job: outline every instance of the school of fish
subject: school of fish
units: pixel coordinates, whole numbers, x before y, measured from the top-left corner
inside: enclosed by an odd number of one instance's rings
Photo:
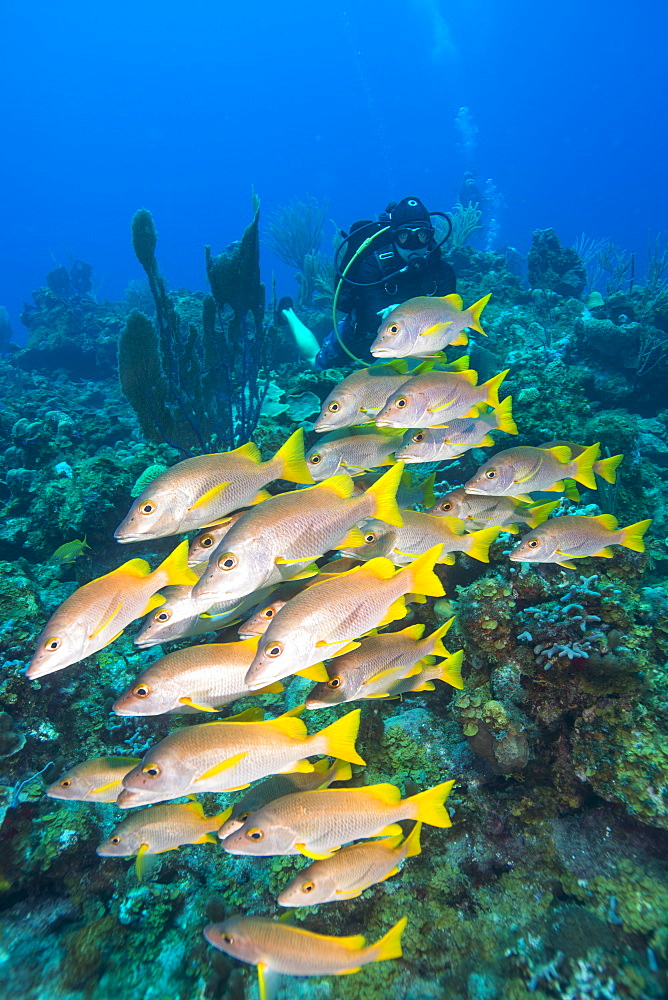
[[[596,491],[597,476],[614,485],[621,456],[600,457],[600,447],[560,440],[499,450],[462,484],[435,499],[435,474],[416,488],[403,463],[456,462],[471,449],[497,446],[497,434],[517,434],[510,396],[498,399],[507,369],[481,383],[466,356],[448,364],[442,352],[447,345],[467,344],[467,329],[482,333],[481,316],[489,294],[466,310],[460,296],[414,298],[385,314],[370,352],[381,362],[355,372],[332,388],[314,425],[319,438],[305,454],[303,429],[296,430],[267,462],[253,442],[229,452],[191,457],[162,472],[134,501],[114,535],[121,544],[184,535],[154,571],[143,558],[133,558],[78,588],[48,619],[26,672],[31,681],[71,667],[114,642],[131,623],[144,618],[134,641],[139,649],[186,638],[194,642],[151,661],[112,705],[117,716],[197,716],[168,731],[140,757],[106,756],[78,762],[45,790],[59,800],[110,804],[129,811],[96,849],[100,857],[133,857],[141,878],[149,856],[191,845],[215,844],[233,856],[301,855],[311,861],[277,895],[280,906],[298,907],[348,900],[399,872],[403,863],[419,854],[422,824],[445,828],[452,824],[445,803],[455,782],[451,779],[406,797],[393,783],[359,784],[364,760],[356,745],[366,702],[433,690],[435,680],[462,689],[462,650],[450,652],[442,642],[452,623],[395,627],[417,605],[446,593],[435,567],[454,563],[457,553],[486,564],[498,534],[528,529],[510,553],[511,561],[574,568],[574,558],[613,557],[615,545],[642,552],[649,519],[621,528],[612,514],[569,514],[549,493],[578,498],[576,483]],[[272,974],[299,976],[348,974],[371,962],[401,957],[402,918],[371,946],[360,935],[346,938],[316,934],[263,916],[237,916],[203,930],[211,946],[258,967],[262,998]],[[316,683],[302,704],[271,719],[258,706],[218,719],[215,714],[239,699],[283,692],[296,674]],[[308,727],[300,716],[351,702],[361,703],[325,727]],[[196,797],[205,791],[230,796],[241,789],[245,794],[208,817]],[[87,545],[85,539],[59,547],[53,562],[72,563]],[[201,643],[200,636],[234,625],[239,639]],[[297,484],[292,490],[266,489],[278,480]]]

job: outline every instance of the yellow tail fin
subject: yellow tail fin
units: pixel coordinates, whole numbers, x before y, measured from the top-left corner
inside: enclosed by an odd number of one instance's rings
[[[555,501],[536,506],[527,512],[530,516],[526,522],[529,527],[534,528],[547,520],[550,514],[555,508],[559,506],[560,501]],[[505,529],[508,530],[508,525]]]
[[[329,726],[317,733],[311,738],[323,744],[322,752],[349,762],[362,765],[366,763],[355,750],[355,742],[358,733],[360,721],[360,710],[356,709],[348,713]]]
[[[394,959],[402,957],[401,937],[407,923],[408,918],[404,917],[395,924],[372,948],[375,953],[374,961],[380,961]]]
[[[398,462],[367,490],[365,495],[373,500],[373,509],[372,516],[393,526],[402,527],[404,522],[396,501],[396,494],[400,484],[404,466],[404,462]]]
[[[407,858],[417,856],[421,853],[420,835],[423,824],[419,821],[417,821],[408,835],[405,839],[403,845],[406,849],[405,857]]]
[[[518,430],[512,412],[512,396],[507,396],[500,404],[494,412],[497,422],[497,429],[506,433],[513,434],[517,434]]]
[[[567,498],[576,502],[580,502],[580,494],[573,479],[564,479],[564,494]]]
[[[436,500],[434,489],[436,478],[436,472],[434,472],[421,484],[422,494],[422,504],[427,507],[432,507]]]
[[[429,825],[445,828],[451,826],[451,820],[444,804],[456,781],[450,780],[411,797],[405,801],[412,804],[414,810],[413,818]]]
[[[463,650],[460,650],[450,656],[439,664],[434,665],[434,668],[439,667],[442,669],[436,678],[460,690],[464,688],[461,671],[463,660]]]
[[[332,766],[331,770],[329,771],[328,784],[330,784],[336,781],[349,781],[352,777],[352,770],[349,762],[337,759]]]
[[[480,388],[485,390],[486,394],[484,400],[495,410],[499,409],[500,404],[498,395],[501,384],[510,370],[506,369],[495,376],[483,384]]]
[[[195,572],[188,567],[188,541],[184,540],[170,553],[155,571],[155,575],[159,574],[166,577],[166,582],[161,584],[160,587],[167,585],[177,585],[192,586],[197,583],[199,578]]]
[[[450,654],[441,642],[442,637],[448,632],[455,619],[454,616],[449,619],[441,626],[425,639],[425,645],[431,645],[430,655],[443,656],[449,656]]]
[[[596,481],[593,467],[600,454],[600,445],[597,443],[585,449],[573,462],[575,469],[572,473],[573,478],[578,482],[590,489],[597,489]]]
[[[615,484],[616,480],[616,471],[624,456],[622,453],[596,462],[593,465],[594,471],[606,481],[611,484]]]
[[[438,597],[444,596],[445,592],[439,579],[434,572],[434,567],[440,556],[443,546],[435,545],[419,556],[409,565],[400,571],[407,585],[406,593],[414,593],[425,596]]]
[[[470,315],[471,319],[468,325],[470,328],[486,336],[487,336],[480,324],[480,320],[481,314],[491,297],[491,293],[489,293],[471,306],[468,311]]]
[[[645,551],[645,547],[643,537],[652,522],[652,519],[647,519],[629,526],[621,530],[620,544],[634,551],[641,553]]]
[[[468,536],[471,540],[468,545],[466,552],[469,556],[479,561],[489,563],[489,550],[491,545],[495,540],[502,529],[497,527],[489,527],[472,533]]]
[[[455,372],[459,372],[467,370],[470,365],[470,359],[469,355],[463,355],[463,356],[447,364],[446,369]]]
[[[311,484],[315,482],[306,464],[304,452],[304,433],[302,428],[298,428],[284,443],[271,460],[272,463],[277,463],[280,467],[276,477],[300,484]]]

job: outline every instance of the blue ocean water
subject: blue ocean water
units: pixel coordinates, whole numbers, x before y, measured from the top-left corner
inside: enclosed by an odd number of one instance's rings
[[[204,287],[202,245],[227,246],[248,220],[251,187],[261,196],[265,219],[277,207],[306,193],[329,201],[329,214],[339,227],[381,212],[389,201],[415,193],[431,208],[447,210],[455,203],[464,170],[473,170],[482,184],[491,177],[500,197],[498,242],[527,250],[532,230],[555,225],[567,246],[581,234],[610,239],[644,261],[648,232],[661,230],[668,215],[668,197],[664,181],[666,64],[663,51],[668,15],[663,4],[566,0],[558,5],[482,0],[369,0],[345,5],[307,2],[238,4],[148,2],[93,6],[71,1],[56,5],[38,1],[29,5],[7,2],[0,13],[3,44],[0,78],[2,105],[0,298],[20,336],[19,311],[47,270],[71,256],[92,262],[103,296],[116,298],[139,272],[128,239],[129,219],[138,207],[148,207],[159,222],[161,263],[173,286]],[[465,150],[455,118],[467,106],[476,131]],[[265,254],[265,274],[275,269],[288,295],[292,277]]]
[[[668,990],[668,235],[665,4],[590,0],[367,0],[239,4],[4,0],[0,10],[0,1000],[662,1000]],[[440,279],[406,293],[385,274],[364,337],[348,343],[359,356],[315,359],[335,313],[353,315],[331,261],[342,231],[412,195],[456,220],[452,240],[397,273],[421,281],[438,259]],[[421,295],[407,321],[446,335],[447,359],[387,332],[347,422],[338,420],[376,329],[376,307]],[[393,394],[408,406],[419,363],[456,394],[421,414],[382,420]],[[295,605],[322,630],[299,664],[271,673],[300,630],[280,631]],[[335,785],[323,839],[299,827],[312,797],[290,811],[289,793],[320,794],[326,778]],[[204,761],[198,742],[237,711],[252,726],[242,753],[232,738]],[[271,248],[295,244],[314,202],[323,210],[323,235],[297,247],[298,267]],[[393,461],[445,427],[447,448],[403,469]],[[482,214],[477,231],[462,232],[466,177]],[[304,938],[280,917],[292,891],[296,924],[317,937]],[[531,562],[533,533],[561,546]],[[300,492],[337,472],[328,496]],[[331,862],[336,890],[323,902],[323,870]],[[499,473],[514,473],[505,494],[487,488]],[[403,592],[367,600],[402,575]],[[256,965],[286,974],[259,986]],[[266,944],[266,955],[244,945],[245,932]],[[314,579],[328,600],[306,602]],[[327,630],[339,607],[345,636]]]

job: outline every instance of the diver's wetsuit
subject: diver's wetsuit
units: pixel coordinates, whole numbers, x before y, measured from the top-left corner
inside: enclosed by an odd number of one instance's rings
[[[351,352],[364,361],[373,362],[369,348],[375,337],[381,322],[380,311],[414,297],[424,295],[447,295],[456,291],[456,279],[454,270],[442,257],[439,249],[435,249],[426,260],[406,265],[391,241],[376,249],[372,249],[353,265],[347,276],[363,285],[352,285],[344,280],[339,297],[338,307],[348,315],[339,323],[339,335]],[[352,364],[351,360],[341,348],[334,329],[326,337],[316,358],[316,368],[320,370],[341,365]],[[388,281],[377,281],[387,274]],[[396,274],[402,267],[407,269]]]

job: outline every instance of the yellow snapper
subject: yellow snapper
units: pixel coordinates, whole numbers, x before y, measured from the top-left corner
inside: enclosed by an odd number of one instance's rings
[[[389,558],[395,566],[406,566],[417,556],[422,554],[436,544],[441,545],[441,554],[438,560],[439,564],[451,565],[455,563],[455,552],[463,552],[480,562],[489,562],[489,548],[499,533],[499,529],[490,527],[470,534],[465,533],[464,522],[454,517],[435,517],[431,514],[414,511],[403,511],[404,525],[399,528],[390,526],[377,519],[369,519],[360,526],[363,536],[363,544],[342,549],[343,554],[358,559],[367,560],[381,556]]]
[[[306,461],[313,477],[317,482],[339,473],[346,473],[353,476],[359,475],[378,467],[394,464],[393,452],[401,443],[401,434],[397,431],[384,432],[377,429],[366,432],[319,442],[311,448],[306,457]]]
[[[360,699],[385,696],[387,685],[395,680],[418,674],[438,657],[450,658],[450,654],[441,641],[453,622],[452,618],[426,638],[422,638],[425,628],[424,624],[412,625],[398,632],[381,633],[362,639],[359,647],[332,660],[327,668],[328,681],[316,685],[309,694],[305,703],[307,709],[317,709]],[[463,687],[460,670],[453,670],[451,683],[458,688]]]
[[[553,510],[559,506],[560,500],[536,506],[531,506],[512,497],[493,497],[468,493],[463,486],[444,494],[427,512],[437,517],[461,518],[467,531],[477,531],[485,527],[499,526],[508,532],[515,533],[519,532],[519,524],[525,524],[533,528],[546,521]]]
[[[191,567],[202,564],[207,562],[212,552],[234,524],[247,511],[243,508],[227,516],[220,522],[198,533],[190,542],[188,554],[188,563]]]
[[[356,639],[372,629],[402,618],[407,614],[405,595],[443,596],[444,590],[433,569],[442,549],[438,544],[398,572],[389,560],[382,558],[372,560],[346,573],[316,585],[297,595],[282,608],[270,623],[246,678],[249,687],[256,689],[357,646]]]
[[[277,495],[244,515],[231,530],[212,556],[202,578],[193,589],[193,597],[213,595],[216,600],[241,597],[266,584],[277,565],[305,564],[345,541],[361,540],[359,529],[353,527],[367,516],[377,516],[392,524],[401,524],[402,520],[395,498],[403,467],[400,463],[394,466],[376,483],[360,497],[353,497],[354,488],[352,479],[345,475],[332,477],[310,488]]]
[[[304,460],[303,431],[300,427],[268,462],[262,462],[258,447],[252,442],[230,452],[197,456],[183,461],[161,474],[148,485],[133,504],[130,511],[115,532],[116,539],[122,543],[175,534],[205,527],[215,523],[238,508],[267,499],[270,495],[262,488],[277,478],[308,485],[313,482]]]
[[[609,483],[614,485],[616,481],[617,469],[624,457],[623,453],[593,462],[594,472]],[[586,447],[566,440],[556,440],[540,444],[541,448],[551,448],[560,446],[564,446],[569,448],[571,452],[571,458],[575,458],[582,454],[586,449]]]
[[[256,693],[282,692],[283,687],[279,682],[257,692],[250,691],[244,683],[244,678],[255,654],[258,638],[232,643],[215,643],[189,647],[172,652],[151,663],[113,705],[113,711],[119,716],[147,716],[198,711],[212,712],[240,698]]]
[[[314,424],[314,429],[317,433],[368,423],[381,410],[389,396],[407,380],[408,365],[404,362],[397,362],[396,365],[380,365],[359,370],[338,383],[324,401],[321,412]]]
[[[198,599],[192,597],[192,586],[166,587],[162,592],[166,602],[148,616],[142,625],[134,641],[137,646],[142,649],[187,637],[197,636],[220,629],[242,618],[259,601],[263,603],[272,591],[271,585],[244,597],[212,603],[211,599],[207,597]],[[194,570],[203,572],[204,566],[200,563]]]
[[[340,760],[335,760],[331,764],[328,757],[314,763],[312,772],[272,775],[250,789],[239,802],[234,805],[229,816],[220,828],[218,835],[220,839],[224,839],[244,824],[249,815],[275,799],[294,792],[315,790],[327,788],[334,782],[342,782],[350,780],[352,776],[350,763]]]
[[[402,443],[396,450],[395,457],[407,463],[430,462],[456,459],[472,448],[490,446],[496,443],[490,432],[494,430],[499,430],[506,433],[517,434],[517,428],[512,415],[512,396],[507,396],[498,407],[487,414],[451,420],[447,426],[441,428],[429,427],[407,432]]]
[[[331,561],[323,566],[318,574],[307,580],[287,581],[275,590],[267,602],[261,601],[257,606],[254,612],[237,630],[239,635],[242,639],[263,635],[278,612],[287,602],[303,590],[326,579],[330,579],[334,576],[347,571],[358,564],[358,560],[346,558],[340,558]]]
[[[435,689],[434,681],[440,681],[460,689],[464,687],[461,675],[461,670],[463,659],[463,651],[459,651],[440,662],[424,666],[418,673],[395,679],[387,678],[383,687],[378,689],[374,697],[396,698],[404,694],[430,691]]]
[[[491,296],[491,292],[464,311],[462,297],[454,293],[443,297],[431,296],[419,296],[411,299],[398,306],[386,315],[369,352],[376,358],[403,358],[411,356],[425,357],[433,355],[449,345],[464,345],[468,343],[467,328],[486,335],[480,324],[480,315]]]
[[[472,370],[455,373],[432,371],[413,377],[391,396],[376,418],[376,424],[380,427],[414,428],[443,426],[453,419],[478,414],[478,404],[485,403],[496,409],[500,405],[498,395],[499,388],[508,371],[503,371],[481,385],[477,385],[477,373]]]
[[[109,573],[82,586],[63,602],[48,622],[37,641],[37,648],[26,671],[28,678],[35,679],[72,665],[98,651],[117,639],[128,624],[164,603],[164,598],[156,592],[168,585],[192,585],[198,578],[187,566],[187,544],[185,540],[153,571],[144,559],[133,559]]]
[[[83,540],[75,539],[60,546],[56,549],[50,558],[49,562],[63,565],[67,565],[72,563],[80,556],[84,553],[85,549],[90,549],[85,536]]]
[[[611,546],[622,546],[641,553],[645,551],[643,537],[652,522],[650,518],[623,528],[619,528],[617,519],[608,513],[596,516],[568,515],[554,518],[524,536],[510,555],[510,560],[518,562],[554,563],[567,568],[576,569],[569,559],[594,556],[613,557]]]
[[[140,758],[117,756],[104,756],[94,758],[76,765],[45,789],[46,793],[49,797],[68,801],[115,802],[122,789],[122,778],[140,762]]]
[[[316,861],[298,873],[294,879],[280,894],[277,901],[281,906],[290,907],[316,905],[356,898],[366,889],[387,879],[398,873],[401,863],[407,858],[419,855],[421,851],[420,842],[421,822],[416,822],[408,836],[404,838],[403,834],[348,846],[343,848],[331,858]]]
[[[355,788],[330,789],[290,794],[274,801],[251,814],[242,827],[222,842],[227,853],[257,856],[290,855],[300,854],[317,860],[328,857],[344,844],[381,835],[394,836],[400,832],[399,821],[410,819],[438,827],[450,827],[451,821],[444,804],[455,782],[451,780],[403,800],[399,788],[387,783]]]
[[[597,489],[593,466],[599,455],[600,447],[597,443],[588,447],[573,459],[570,448],[565,446],[544,449],[527,446],[520,446],[499,452],[480,467],[474,475],[465,485],[466,492],[480,495],[511,496],[521,500],[531,500],[530,493],[538,491],[555,492],[565,492],[566,478],[573,479],[590,489]]]
[[[116,827],[110,836],[97,847],[96,852],[100,857],[120,857],[137,856],[136,871],[140,879],[144,873],[144,859],[146,855],[155,855],[187,845],[218,842],[212,834],[229,815],[229,808],[222,813],[207,818],[199,801],[185,804],[159,805],[149,809],[143,809],[133,814]]]
[[[128,807],[161,801],[200,792],[237,790],[269,775],[294,771],[311,772],[314,766],[305,759],[312,756],[327,754],[361,765],[365,763],[354,748],[360,719],[359,709],[350,712],[328,727],[310,736],[303,721],[295,716],[302,707],[276,719],[264,721],[246,721],[248,712],[234,718],[177,729],[147,751],[142,760],[123,780],[124,788],[132,795],[119,797],[118,805]]]
[[[237,916],[218,924],[211,924],[204,928],[204,937],[212,946],[230,956],[258,967],[260,1000],[269,1000],[268,979],[273,973],[299,977],[322,975],[339,975],[357,972],[363,965],[402,957],[401,937],[408,918],[403,918],[373,945],[367,945],[364,936],[338,937],[318,934],[268,918]]]

